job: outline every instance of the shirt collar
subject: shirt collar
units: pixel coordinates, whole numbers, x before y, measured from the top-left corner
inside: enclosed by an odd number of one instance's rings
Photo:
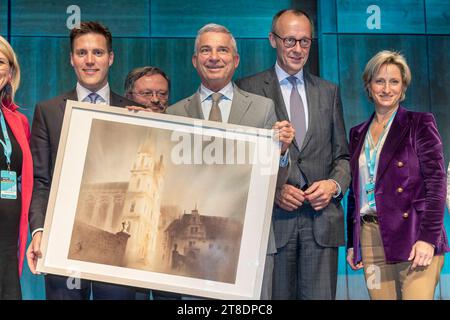
[[[232,82],[230,82],[224,87],[217,92],[219,92],[223,95],[225,99],[230,100],[234,99],[233,98],[233,92],[234,88]],[[207,88],[202,84],[201,84],[199,89],[200,97],[201,102],[203,102],[209,98],[215,92]]]
[[[78,82],[77,83],[76,89],[78,98],[79,101],[83,101],[88,95],[92,93],[93,92],[84,87]],[[107,84],[96,92],[107,104],[109,104],[109,100],[110,92],[109,83],[105,83]]]
[[[290,74],[289,74],[280,67],[277,60],[275,67],[276,74],[279,82],[280,84],[289,82],[288,81],[287,78],[291,76]],[[299,80],[299,82],[303,84],[304,82],[303,72],[303,68],[297,73],[293,75]]]

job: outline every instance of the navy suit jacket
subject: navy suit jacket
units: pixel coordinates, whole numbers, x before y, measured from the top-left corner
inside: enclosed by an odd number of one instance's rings
[[[78,100],[76,90],[74,89],[50,100],[38,103],[36,106],[32,126],[30,146],[34,164],[34,186],[29,215],[30,226],[30,230],[33,231],[39,228],[43,228],[53,174],[58,148],[66,104],[67,100]],[[110,94],[110,103],[112,106],[123,107],[130,105],[137,105],[136,103],[118,95],[111,91]]]

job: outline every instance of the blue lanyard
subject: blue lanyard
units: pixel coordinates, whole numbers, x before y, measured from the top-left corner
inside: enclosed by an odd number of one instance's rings
[[[390,124],[393,120],[397,111],[395,111],[391,116],[388,122],[382,132],[378,140],[373,152],[372,156],[370,156],[370,153],[369,138],[373,141],[371,138],[371,134],[370,132],[371,124],[370,126],[367,133],[365,141],[365,155],[368,167],[369,175],[369,181],[373,183],[376,163],[376,159],[378,152],[379,147],[381,143],[383,137],[386,131]]]
[[[12,145],[8,134],[6,125],[5,120],[3,114],[3,113],[0,109],[0,120],[3,134],[5,141],[4,143],[4,141],[0,139],[0,143],[2,144],[4,151],[4,155],[6,156],[6,160],[8,168],[8,171],[10,171],[10,167],[12,150]]]

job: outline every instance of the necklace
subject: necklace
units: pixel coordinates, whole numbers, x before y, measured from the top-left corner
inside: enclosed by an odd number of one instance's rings
[[[384,129],[386,128],[388,123],[390,120],[392,114],[388,117],[390,118],[384,119],[384,120],[380,122],[376,116],[374,117],[374,121],[377,125],[381,125],[383,128]]]

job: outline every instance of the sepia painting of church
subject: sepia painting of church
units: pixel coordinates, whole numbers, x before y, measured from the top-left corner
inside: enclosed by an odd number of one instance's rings
[[[170,131],[99,120],[93,120],[92,128],[68,255],[68,259],[104,264],[230,283],[235,282],[240,249],[247,194],[235,190],[227,191],[227,186],[217,186],[217,177],[239,177],[239,184],[249,184],[251,166],[224,166],[213,168],[203,165],[174,165],[171,161],[171,152],[174,142],[170,140]],[[217,191],[204,196],[204,189]]]

